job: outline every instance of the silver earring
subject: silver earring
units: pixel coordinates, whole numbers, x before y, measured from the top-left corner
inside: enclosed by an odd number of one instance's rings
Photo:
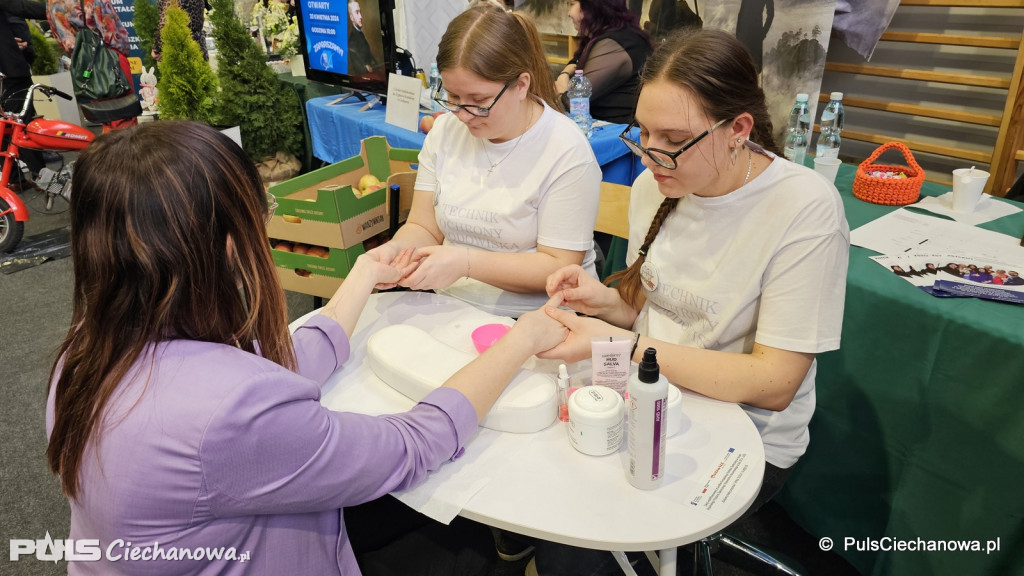
[[[731,147],[730,157],[731,165],[735,165],[738,153],[739,146],[733,146],[735,147]]]

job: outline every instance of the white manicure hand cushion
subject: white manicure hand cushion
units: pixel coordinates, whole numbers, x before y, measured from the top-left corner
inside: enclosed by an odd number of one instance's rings
[[[441,341],[420,328],[399,324],[380,329],[369,338],[367,345],[367,364],[382,381],[414,401],[419,401],[430,392],[444,384],[447,379],[475,358],[476,354],[463,351]],[[482,426],[499,431],[517,433],[530,433],[544,429],[554,421],[557,415],[557,402],[554,375],[522,368],[497,400],[488,414],[481,422]],[[464,336],[469,341],[469,333]]]

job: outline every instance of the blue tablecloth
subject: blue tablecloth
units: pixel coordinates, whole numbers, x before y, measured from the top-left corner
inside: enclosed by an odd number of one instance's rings
[[[385,136],[392,147],[420,149],[425,138],[425,134],[404,129],[385,122],[385,108],[379,104],[368,110],[359,111],[366,103],[354,98],[332,105],[327,105],[338,98],[336,95],[310,99],[306,104],[307,114],[314,156],[330,164],[359,154],[361,139],[379,134]],[[628,185],[644,169],[639,158],[631,154],[618,137],[625,126],[616,124],[598,126],[590,140],[605,181]]]

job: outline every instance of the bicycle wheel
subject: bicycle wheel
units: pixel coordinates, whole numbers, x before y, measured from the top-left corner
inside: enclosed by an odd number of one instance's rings
[[[7,253],[12,251],[20,242],[24,232],[24,223],[16,220],[13,212],[9,212],[0,217],[0,253]],[[0,198],[0,212],[4,212],[10,209],[7,202]]]

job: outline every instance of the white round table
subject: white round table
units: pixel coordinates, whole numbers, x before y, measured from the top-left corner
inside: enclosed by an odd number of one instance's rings
[[[675,574],[675,548],[716,533],[739,517],[749,506],[759,490],[765,464],[763,446],[755,426],[738,405],[714,400],[684,390],[681,413],[669,416],[683,418],[680,432],[668,440],[664,483],[656,490],[644,491],[630,486],[624,473],[625,443],[618,453],[596,458],[577,452],[569,442],[562,422],[555,420],[548,428],[534,434],[509,434],[483,428],[467,444],[465,453],[430,476],[423,484],[394,496],[426,515],[447,524],[456,514],[502,529],[574,546],[613,551],[660,551],[661,574]],[[414,403],[377,378],[363,362],[368,336],[384,326],[402,323],[416,326],[457,347],[465,333],[465,346],[471,347],[468,336],[482,314],[459,300],[429,293],[391,292],[372,295],[358,322],[351,344],[351,359],[325,382],[321,404],[333,410],[378,414],[408,410]],[[558,365],[553,361],[530,360],[529,367],[537,371]],[[293,328],[305,322],[305,316],[293,322]]]

